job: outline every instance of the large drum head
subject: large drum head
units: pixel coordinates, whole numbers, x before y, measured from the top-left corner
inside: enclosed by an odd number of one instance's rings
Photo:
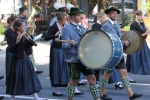
[[[110,60],[112,53],[112,42],[110,38],[107,34],[100,30],[92,30],[90,31],[89,31],[84,35],[80,41],[78,49],[78,55],[81,62],[87,67],[94,69],[98,69],[102,67]]]

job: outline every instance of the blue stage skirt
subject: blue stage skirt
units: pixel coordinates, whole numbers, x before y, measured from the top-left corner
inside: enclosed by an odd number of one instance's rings
[[[42,88],[42,87],[36,73],[35,74],[34,68],[31,61],[25,52],[24,53],[24,57],[23,59],[12,57],[12,58],[9,71],[8,76],[6,79],[7,81],[6,94],[15,95],[28,95],[39,92]]]
[[[10,65],[12,58],[12,53],[9,52],[8,48],[7,46],[6,51],[5,63],[6,75],[6,79],[8,77],[9,69],[10,69]],[[7,84],[7,79],[6,81],[6,86]]]
[[[65,57],[65,53],[63,49],[51,48],[50,53],[50,64],[49,68],[50,66],[50,71],[49,75],[50,75],[51,86],[54,87],[66,87],[69,81],[70,75],[70,67],[69,67],[67,62],[64,61]]]
[[[130,62],[130,73],[142,75],[150,75],[150,50],[147,44],[145,39],[143,39],[143,44],[141,49],[137,52],[131,55]]]

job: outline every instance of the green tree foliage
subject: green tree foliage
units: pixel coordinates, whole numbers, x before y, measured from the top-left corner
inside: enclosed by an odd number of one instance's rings
[[[141,7],[146,10],[147,13],[150,9],[150,3],[146,3]]]
[[[0,24],[0,35],[4,35],[5,28],[4,28],[2,24]]]
[[[68,0],[69,3],[71,3],[71,0]]]

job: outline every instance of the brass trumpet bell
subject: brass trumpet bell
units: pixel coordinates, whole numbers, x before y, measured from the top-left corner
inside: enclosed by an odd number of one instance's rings
[[[40,12],[42,11],[40,7],[38,6],[33,5],[32,7],[32,11],[27,21],[27,24],[31,25],[35,25],[35,15],[36,15]],[[34,29],[29,29],[28,31],[28,35],[32,35],[34,33]]]

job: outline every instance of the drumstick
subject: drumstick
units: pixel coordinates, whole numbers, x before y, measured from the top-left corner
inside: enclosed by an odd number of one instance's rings
[[[60,40],[59,38],[55,38],[55,42],[61,42],[70,43],[70,41],[66,40]],[[77,43],[76,41],[75,43]]]

